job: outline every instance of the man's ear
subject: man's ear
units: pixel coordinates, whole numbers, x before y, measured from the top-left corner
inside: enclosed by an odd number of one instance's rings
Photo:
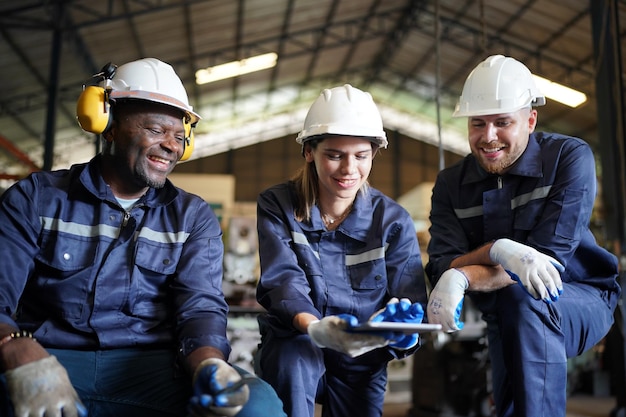
[[[529,113],[529,117],[528,121],[529,125],[529,133],[533,133],[537,124],[538,118],[538,111],[535,109],[531,109]]]
[[[112,121],[111,125],[106,131],[102,133],[103,138],[108,142],[112,142],[114,138],[114,131],[116,127],[116,122],[114,121]]]

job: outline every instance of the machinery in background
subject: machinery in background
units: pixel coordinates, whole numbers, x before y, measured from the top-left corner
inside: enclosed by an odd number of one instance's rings
[[[412,407],[408,414],[412,417],[489,417],[496,416],[491,394],[491,371],[487,346],[486,323],[480,319],[480,312],[471,305],[471,300],[466,298],[462,315],[465,326],[461,331],[451,334],[438,332],[425,335],[422,346],[413,356],[412,394],[413,398]]]
[[[258,241],[256,225],[256,218],[249,216],[234,216],[229,218],[229,223],[225,237],[224,269],[223,290],[228,301],[231,306],[250,306],[256,304],[254,291],[260,275],[260,271],[258,255]]]
[[[256,287],[260,274],[260,268],[258,256],[258,241],[256,225],[256,217],[249,215],[234,215],[229,218],[228,226],[224,234],[225,249],[224,258],[224,276],[222,287],[230,308],[227,331],[231,346],[230,362],[253,373],[254,357],[260,342],[260,337],[256,316],[264,310],[257,304],[255,295]]]
[[[260,342],[260,336],[256,317],[258,313],[253,309],[232,308],[229,315],[227,329],[227,334],[231,344],[231,353],[229,358],[229,362],[242,368],[254,374],[254,358]]]
[[[256,229],[256,219],[248,217],[231,217],[226,238],[227,242],[224,258],[224,280],[241,285],[256,285],[259,274],[258,249],[258,241]]]

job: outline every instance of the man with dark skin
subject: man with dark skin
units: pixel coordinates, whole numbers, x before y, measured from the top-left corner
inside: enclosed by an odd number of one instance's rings
[[[189,105],[183,85],[170,65],[150,57],[123,65],[104,80],[94,99],[80,97],[77,111],[81,125],[87,131],[103,134],[103,150],[88,163],[78,164],[66,170],[35,173],[14,185],[0,197],[0,251],[4,261],[0,267],[0,390],[0,413],[4,416],[176,417],[187,416],[283,416],[282,404],[268,384],[227,363],[230,346],[226,336],[227,306],[221,290],[223,245],[219,221],[205,201],[174,186],[167,178],[192,142],[192,127],[200,118]],[[106,120],[99,124],[101,105],[106,105]]]

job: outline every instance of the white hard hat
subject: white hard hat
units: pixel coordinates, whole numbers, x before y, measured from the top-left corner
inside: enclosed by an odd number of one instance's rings
[[[145,58],[121,65],[116,71],[114,76],[108,84],[112,89],[110,95],[111,100],[126,98],[138,99],[151,101],[175,107],[183,111],[189,116],[191,126],[201,118],[189,104],[187,93],[180,79],[175,72],[171,65],[154,58]]]
[[[514,112],[528,106],[539,106],[545,104],[545,98],[536,85],[529,69],[523,64],[513,58],[500,55],[492,55],[476,66],[466,79],[461,96],[452,117],[480,116]]]
[[[383,148],[387,148],[388,143],[379,111],[370,94],[353,87],[349,83],[342,86],[323,90],[310,108],[305,119],[303,130],[298,134],[296,141],[300,144],[320,135],[337,135],[365,137]]]

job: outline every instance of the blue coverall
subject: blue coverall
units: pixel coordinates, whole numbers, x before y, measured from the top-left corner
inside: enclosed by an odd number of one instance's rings
[[[439,173],[433,191],[432,199],[429,256],[426,272],[434,287],[443,272],[449,269],[452,260],[498,238],[508,238],[523,243],[557,259],[566,269],[561,275],[565,288],[558,301],[548,304],[530,297],[520,285],[513,285],[494,292],[469,294],[487,322],[489,352],[492,365],[494,394],[498,416],[558,417],[566,414],[567,358],[579,355],[599,342],[610,328],[620,292],[617,282],[618,266],[616,257],[597,244],[589,228],[590,218],[596,195],[596,177],[594,157],[589,146],[580,139],[556,134],[533,133],[523,154],[504,175],[486,173],[472,155]]]
[[[291,182],[267,189],[258,198],[258,223],[261,275],[257,291],[258,302],[269,312],[259,318],[262,341],[260,347],[260,375],[273,386],[284,403],[287,414],[292,417],[313,416],[316,399],[323,405],[323,416],[380,416],[386,387],[386,366],[389,359],[407,356],[415,351],[417,347],[404,351],[386,348],[377,349],[355,359],[330,349],[321,349],[314,345],[308,336],[295,329],[291,322],[296,314],[306,312],[319,318],[344,313],[354,315],[361,321],[366,321],[393,297],[407,298],[424,306],[426,301],[425,284],[420,252],[413,222],[406,210],[378,191],[370,188],[367,195],[358,192],[352,211],[335,231],[325,230],[317,205],[313,207],[311,221],[297,222],[294,217],[295,194]]]
[[[227,306],[221,288],[223,247],[219,222],[207,203],[200,198],[175,187],[168,180],[162,189],[150,189],[129,212],[122,208],[101,176],[99,155],[91,161],[55,172],[38,172],[15,184],[0,196],[0,322],[33,332],[38,342],[56,356],[65,367],[90,416],[184,416],[191,393],[191,379],[175,366],[177,358],[201,346],[212,346],[228,356],[231,348],[226,336]],[[280,415],[280,402],[267,383],[257,380],[261,390],[251,388],[252,398],[240,416]],[[7,393],[0,382],[0,406],[7,401]]]

